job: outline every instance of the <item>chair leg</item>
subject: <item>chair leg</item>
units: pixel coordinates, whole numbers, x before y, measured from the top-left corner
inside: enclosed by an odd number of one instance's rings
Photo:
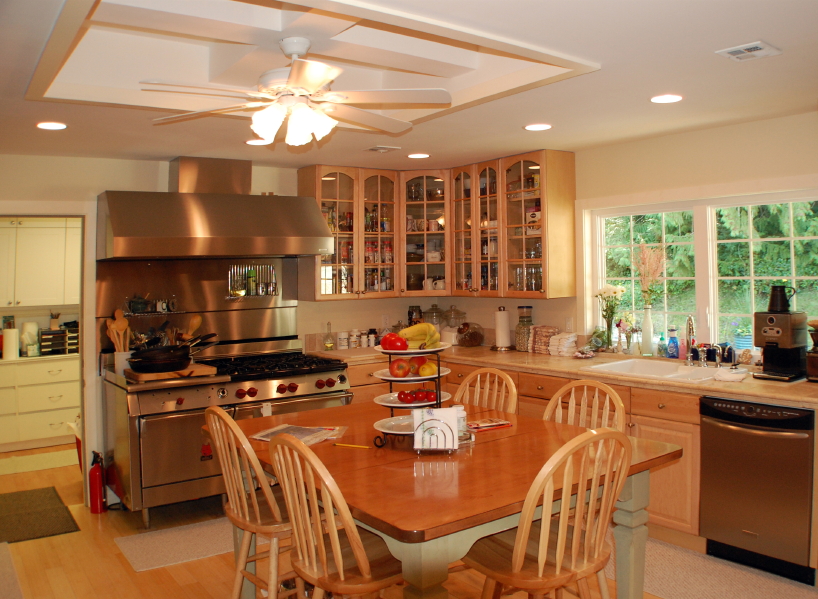
[[[296,576],[295,580],[296,588],[296,595],[297,599],[306,599],[305,583],[303,579],[297,576]]]
[[[608,588],[607,579],[605,575],[604,570],[600,570],[596,572],[600,593],[601,599],[610,599],[609,589]]]
[[[231,596],[232,599],[239,599],[244,578],[242,572],[246,567],[247,561],[249,554],[251,544],[254,534],[247,531],[242,531],[242,539],[236,566],[236,574],[235,574],[233,590]]]
[[[585,577],[577,580],[577,585],[579,593],[580,599],[591,599],[591,593],[587,577]]]
[[[555,598],[558,599],[565,599],[565,595],[564,588],[562,587],[558,587],[560,588],[555,589]]]
[[[502,591],[502,585],[499,584],[494,580],[488,577],[486,577],[482,592],[481,599],[499,599]]]
[[[279,539],[273,535],[270,539],[269,555],[268,576],[267,590],[269,599],[277,599],[279,587],[278,571],[279,543]]]
[[[318,588],[320,587],[315,587],[314,590],[312,599],[324,599],[325,593],[324,589]]]

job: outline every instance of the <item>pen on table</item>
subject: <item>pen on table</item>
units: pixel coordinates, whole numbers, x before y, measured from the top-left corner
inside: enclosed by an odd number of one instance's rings
[[[353,448],[370,449],[370,447],[368,446],[358,445],[348,444],[338,443],[334,443],[334,446],[348,447]]]

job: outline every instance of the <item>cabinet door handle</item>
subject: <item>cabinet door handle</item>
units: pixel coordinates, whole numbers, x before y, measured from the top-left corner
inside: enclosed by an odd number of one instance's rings
[[[405,292],[405,289],[400,289],[400,292],[403,293]]]
[[[49,400],[58,400],[63,397],[62,393],[61,395],[51,396],[48,397]]]
[[[629,422],[628,424],[627,422],[627,427],[632,428],[636,426],[635,423]]]
[[[8,304],[7,305],[11,306],[13,302],[12,301],[8,301]]]
[[[366,293],[366,291],[359,292],[363,295],[367,294]]]
[[[546,293],[545,292],[545,291],[546,290],[542,289],[538,291],[542,294]]]
[[[667,406],[665,404],[661,403],[659,403],[658,406],[659,409],[663,409]]]
[[[52,375],[56,375],[62,372],[62,369],[58,370],[51,370],[47,371]]]
[[[543,390],[543,386],[539,385],[537,386],[537,390],[543,391],[541,390]]]
[[[374,373],[371,372],[366,376],[370,377],[374,377]]]
[[[458,373],[457,376],[459,378],[463,378],[464,374],[462,373]]]
[[[21,303],[21,302],[19,299],[17,302],[16,300],[16,305],[20,305]]]

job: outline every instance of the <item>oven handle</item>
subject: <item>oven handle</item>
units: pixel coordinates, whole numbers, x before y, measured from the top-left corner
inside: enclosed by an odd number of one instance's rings
[[[750,425],[737,425],[725,423],[707,416],[701,416],[701,422],[707,424],[731,431],[761,437],[785,439],[805,439],[809,437],[808,433],[773,430],[767,428]]]

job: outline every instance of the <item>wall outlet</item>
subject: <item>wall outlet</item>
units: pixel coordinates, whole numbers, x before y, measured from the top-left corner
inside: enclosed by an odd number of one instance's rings
[[[567,317],[565,320],[565,332],[569,333],[573,332],[574,326],[573,317]]]
[[[390,327],[389,318],[389,316],[385,314],[384,313],[381,317],[381,330],[385,329]]]

